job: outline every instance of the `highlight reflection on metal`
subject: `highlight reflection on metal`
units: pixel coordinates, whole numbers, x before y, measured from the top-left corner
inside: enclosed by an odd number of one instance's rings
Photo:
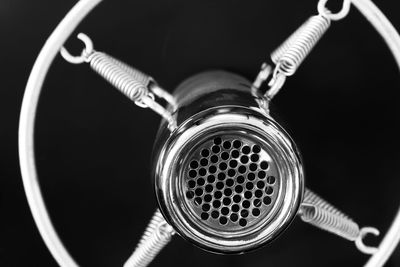
[[[221,71],[204,73],[193,77],[184,82],[176,91],[178,109],[174,115],[178,118],[179,126],[173,133],[163,135],[163,128],[156,144],[155,171],[154,176],[157,196],[161,210],[168,221],[180,235],[207,250],[223,253],[240,253],[257,248],[273,240],[286,228],[296,215],[301,201],[304,188],[303,181],[303,171],[298,151],[288,135],[264,110],[260,109],[256,101],[250,94],[250,83],[240,76]]]
[[[175,232],[171,226],[165,221],[162,215],[158,209],[154,214],[152,218],[144,232],[142,237],[137,246],[134,252],[129,259],[125,262],[124,267],[144,267],[148,265],[154,258],[168,243]]]

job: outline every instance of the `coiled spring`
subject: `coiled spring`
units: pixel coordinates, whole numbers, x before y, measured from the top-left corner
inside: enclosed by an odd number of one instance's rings
[[[328,0],[319,0],[318,7],[319,14],[311,17],[304,23],[280,46],[271,54],[271,58],[275,65],[272,78],[268,83],[270,87],[265,94],[265,98],[269,101],[278,93],[286,81],[286,77],[293,75],[304,60],[329,27],[331,22],[342,19],[348,15],[351,4],[351,0],[343,0],[343,4],[341,10],[336,13],[332,13],[326,6]],[[252,90],[252,94],[256,96],[261,84],[268,79],[270,73],[265,62],[261,70],[253,83]]]
[[[271,54],[272,61],[277,65],[276,72],[284,74],[286,76],[290,76],[294,74],[303,61],[330,26],[330,19],[322,15],[317,15],[311,17],[297,30],[279,47]]]
[[[165,118],[169,123],[170,130],[176,127],[175,121],[171,116],[171,114],[155,101],[153,93],[148,90],[151,84],[155,84],[154,80],[149,76],[138,70],[133,68],[122,62],[102,52],[93,51],[92,53],[87,56],[87,60],[90,64],[91,68],[116,88],[139,106],[144,107],[149,107]],[[157,87],[159,92],[164,94],[160,96],[165,97],[166,92]]]
[[[275,65],[272,78],[269,83],[270,89],[265,93],[265,97],[270,100],[277,94],[284,84],[287,76],[293,75],[301,64],[329,27],[331,21],[329,17],[326,13],[312,16],[305,22],[271,54],[271,58]],[[262,81],[266,81],[266,77],[261,76],[261,78],[256,80],[253,84],[254,88],[258,88]],[[264,71],[260,71],[260,73]]]
[[[137,103],[141,103],[143,98],[149,95],[147,87],[150,81],[149,77],[138,71],[131,69],[125,64],[114,58],[113,58],[106,54],[101,52],[93,52],[88,56],[88,60],[92,69],[119,90],[131,100]]]
[[[331,232],[351,241],[355,241],[359,235],[360,230],[358,225],[354,221],[313,192],[308,189],[305,194],[305,198],[302,206],[302,210],[301,217],[304,221],[314,225],[324,230]]]
[[[110,57],[110,58],[115,61],[113,62],[120,67],[130,75],[132,76],[132,78],[140,82],[145,85],[146,85],[147,88],[150,88],[151,92],[168,102],[174,111],[176,109],[177,105],[175,98],[169,93],[158,86],[157,84],[152,77],[128,65],[123,62]]]
[[[166,222],[159,210],[157,210],[154,214],[145,231],[139,243],[134,252],[129,259],[125,262],[124,267],[144,267],[148,265],[157,255],[170,240],[172,236],[175,232],[171,226]]]
[[[307,188],[300,212],[300,216],[303,221],[311,224],[321,229],[335,234],[351,241],[354,241],[358,249],[365,254],[374,254],[377,250],[376,248],[367,246],[363,243],[363,238],[368,234],[379,235],[379,231],[375,228],[371,227],[364,227],[360,229],[357,223],[313,192]]]
[[[126,64],[104,53],[95,51],[91,40],[87,35],[80,33],[77,37],[85,43],[85,49],[83,49],[81,56],[73,56],[63,47],[61,50],[61,55],[69,62],[75,64],[86,62],[90,63],[91,68],[126,96],[137,104],[137,105],[145,108],[148,107],[155,111],[168,121],[168,126],[172,131],[176,126],[176,122],[169,111],[155,101],[154,93],[160,97],[164,98],[174,109],[175,105],[175,100],[169,93],[157,86],[152,77],[149,76],[138,70],[133,68]],[[154,88],[153,92],[150,92],[149,89]]]

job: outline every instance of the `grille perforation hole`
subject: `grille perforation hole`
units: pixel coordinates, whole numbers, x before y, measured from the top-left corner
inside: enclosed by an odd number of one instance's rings
[[[218,136],[206,141],[193,150],[184,166],[185,177],[183,180],[186,200],[201,220],[214,226],[243,228],[257,221],[270,211],[276,199],[280,183],[278,174],[271,157],[261,146],[245,138],[240,138],[229,136]]]
[[[201,166],[207,166],[208,164],[208,160],[205,158],[203,158],[203,160],[202,158],[200,162]]]
[[[203,157],[207,157],[209,154],[209,150],[207,149],[203,149],[201,153],[201,154]]]

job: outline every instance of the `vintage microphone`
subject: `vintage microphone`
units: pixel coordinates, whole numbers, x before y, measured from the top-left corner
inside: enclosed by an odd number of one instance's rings
[[[295,145],[287,133],[270,115],[267,109],[260,107],[256,98],[250,94],[251,83],[241,76],[223,71],[212,71],[196,75],[186,80],[175,90],[174,95],[177,102],[177,110],[173,113],[179,127],[172,133],[162,124],[155,144],[153,176],[157,198],[162,212],[167,220],[182,237],[207,250],[223,253],[240,253],[254,249],[273,240],[288,226],[298,212],[304,191],[303,169],[299,153]]]
[[[222,71],[210,71],[193,76],[182,83],[171,95],[158,86],[154,79],[103,53],[95,51],[88,36],[80,35],[86,47],[80,56],[72,57],[64,48],[61,52],[65,59],[72,63],[88,62],[93,70],[141,107],[148,107],[164,117],[155,143],[153,160],[154,166],[152,176],[159,205],[135,251],[124,266],[146,266],[169,241],[175,233],[192,243],[208,251],[226,254],[240,254],[267,244],[284,232],[296,215],[318,227],[355,242],[358,248],[364,253],[373,254],[368,266],[381,266],[387,259],[400,237],[397,225],[400,220],[396,218],[391,229],[378,249],[365,246],[362,241],[367,233],[378,234],[377,229],[368,227],[360,229],[354,221],[304,186],[304,173],[300,155],[293,141],[269,111],[269,103],[282,87],[287,77],[293,74],[324,32],[328,29],[331,20],[336,20],[345,16],[350,6],[350,1],[344,1],[343,9],[335,15],[325,9],[326,0],[321,0],[318,7],[319,15],[312,17],[282,45],[272,57],[275,67],[273,71],[269,64],[264,64],[255,82],[251,83],[239,75]],[[20,157],[25,189],[34,218],[45,241],[53,255],[61,266],[77,266],[62,244],[54,230],[47,213],[39,188],[33,155],[33,127],[38,98],[44,77],[55,54],[78,23],[99,1],[87,0],[78,3],[52,35],[40,54],[29,79],[21,113],[20,132]],[[398,35],[382,14],[367,0],[356,0],[355,4],[365,14],[384,37],[396,57],[400,58],[400,42]],[[260,93],[259,86],[266,80],[270,86],[265,94]],[[157,102],[156,97],[164,99],[168,104],[165,108]]]

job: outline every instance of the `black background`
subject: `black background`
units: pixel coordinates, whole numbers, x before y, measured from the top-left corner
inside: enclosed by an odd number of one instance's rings
[[[46,201],[54,223],[66,246],[81,266],[120,266],[131,253],[156,205],[149,177],[151,149],[160,118],[151,111],[138,108],[91,71],[87,65],[72,65],[57,57],[48,75],[40,101],[36,127],[36,153],[39,176]],[[308,186],[345,211],[363,225],[373,225],[386,232],[400,201],[400,175],[399,77],[395,63],[385,45],[365,19],[354,8],[346,19],[334,24],[296,74],[288,80],[283,90],[274,100],[279,115],[301,150],[305,162]],[[152,0],[118,1],[103,2],[78,28],[92,38],[97,49],[108,53],[150,74],[169,91],[190,75],[212,68],[226,69],[253,79],[268,54],[310,15],[315,14],[317,1],[302,1],[176,0],[170,1]],[[17,132],[20,106],[29,72],[40,49],[51,32],[75,1],[54,1],[0,0],[0,27],[1,31],[0,146],[0,266],[57,266],[46,248],[33,222],[24,194],[18,165]],[[151,266],[361,266],[367,259],[351,243],[296,220],[287,232],[270,246],[242,256],[223,256],[206,253],[176,237]],[[398,1],[376,1],[398,29],[400,25]],[[398,249],[385,266],[400,266],[400,253]],[[67,45],[77,54],[82,44],[72,37]],[[368,242],[375,245],[377,240],[371,237]]]

